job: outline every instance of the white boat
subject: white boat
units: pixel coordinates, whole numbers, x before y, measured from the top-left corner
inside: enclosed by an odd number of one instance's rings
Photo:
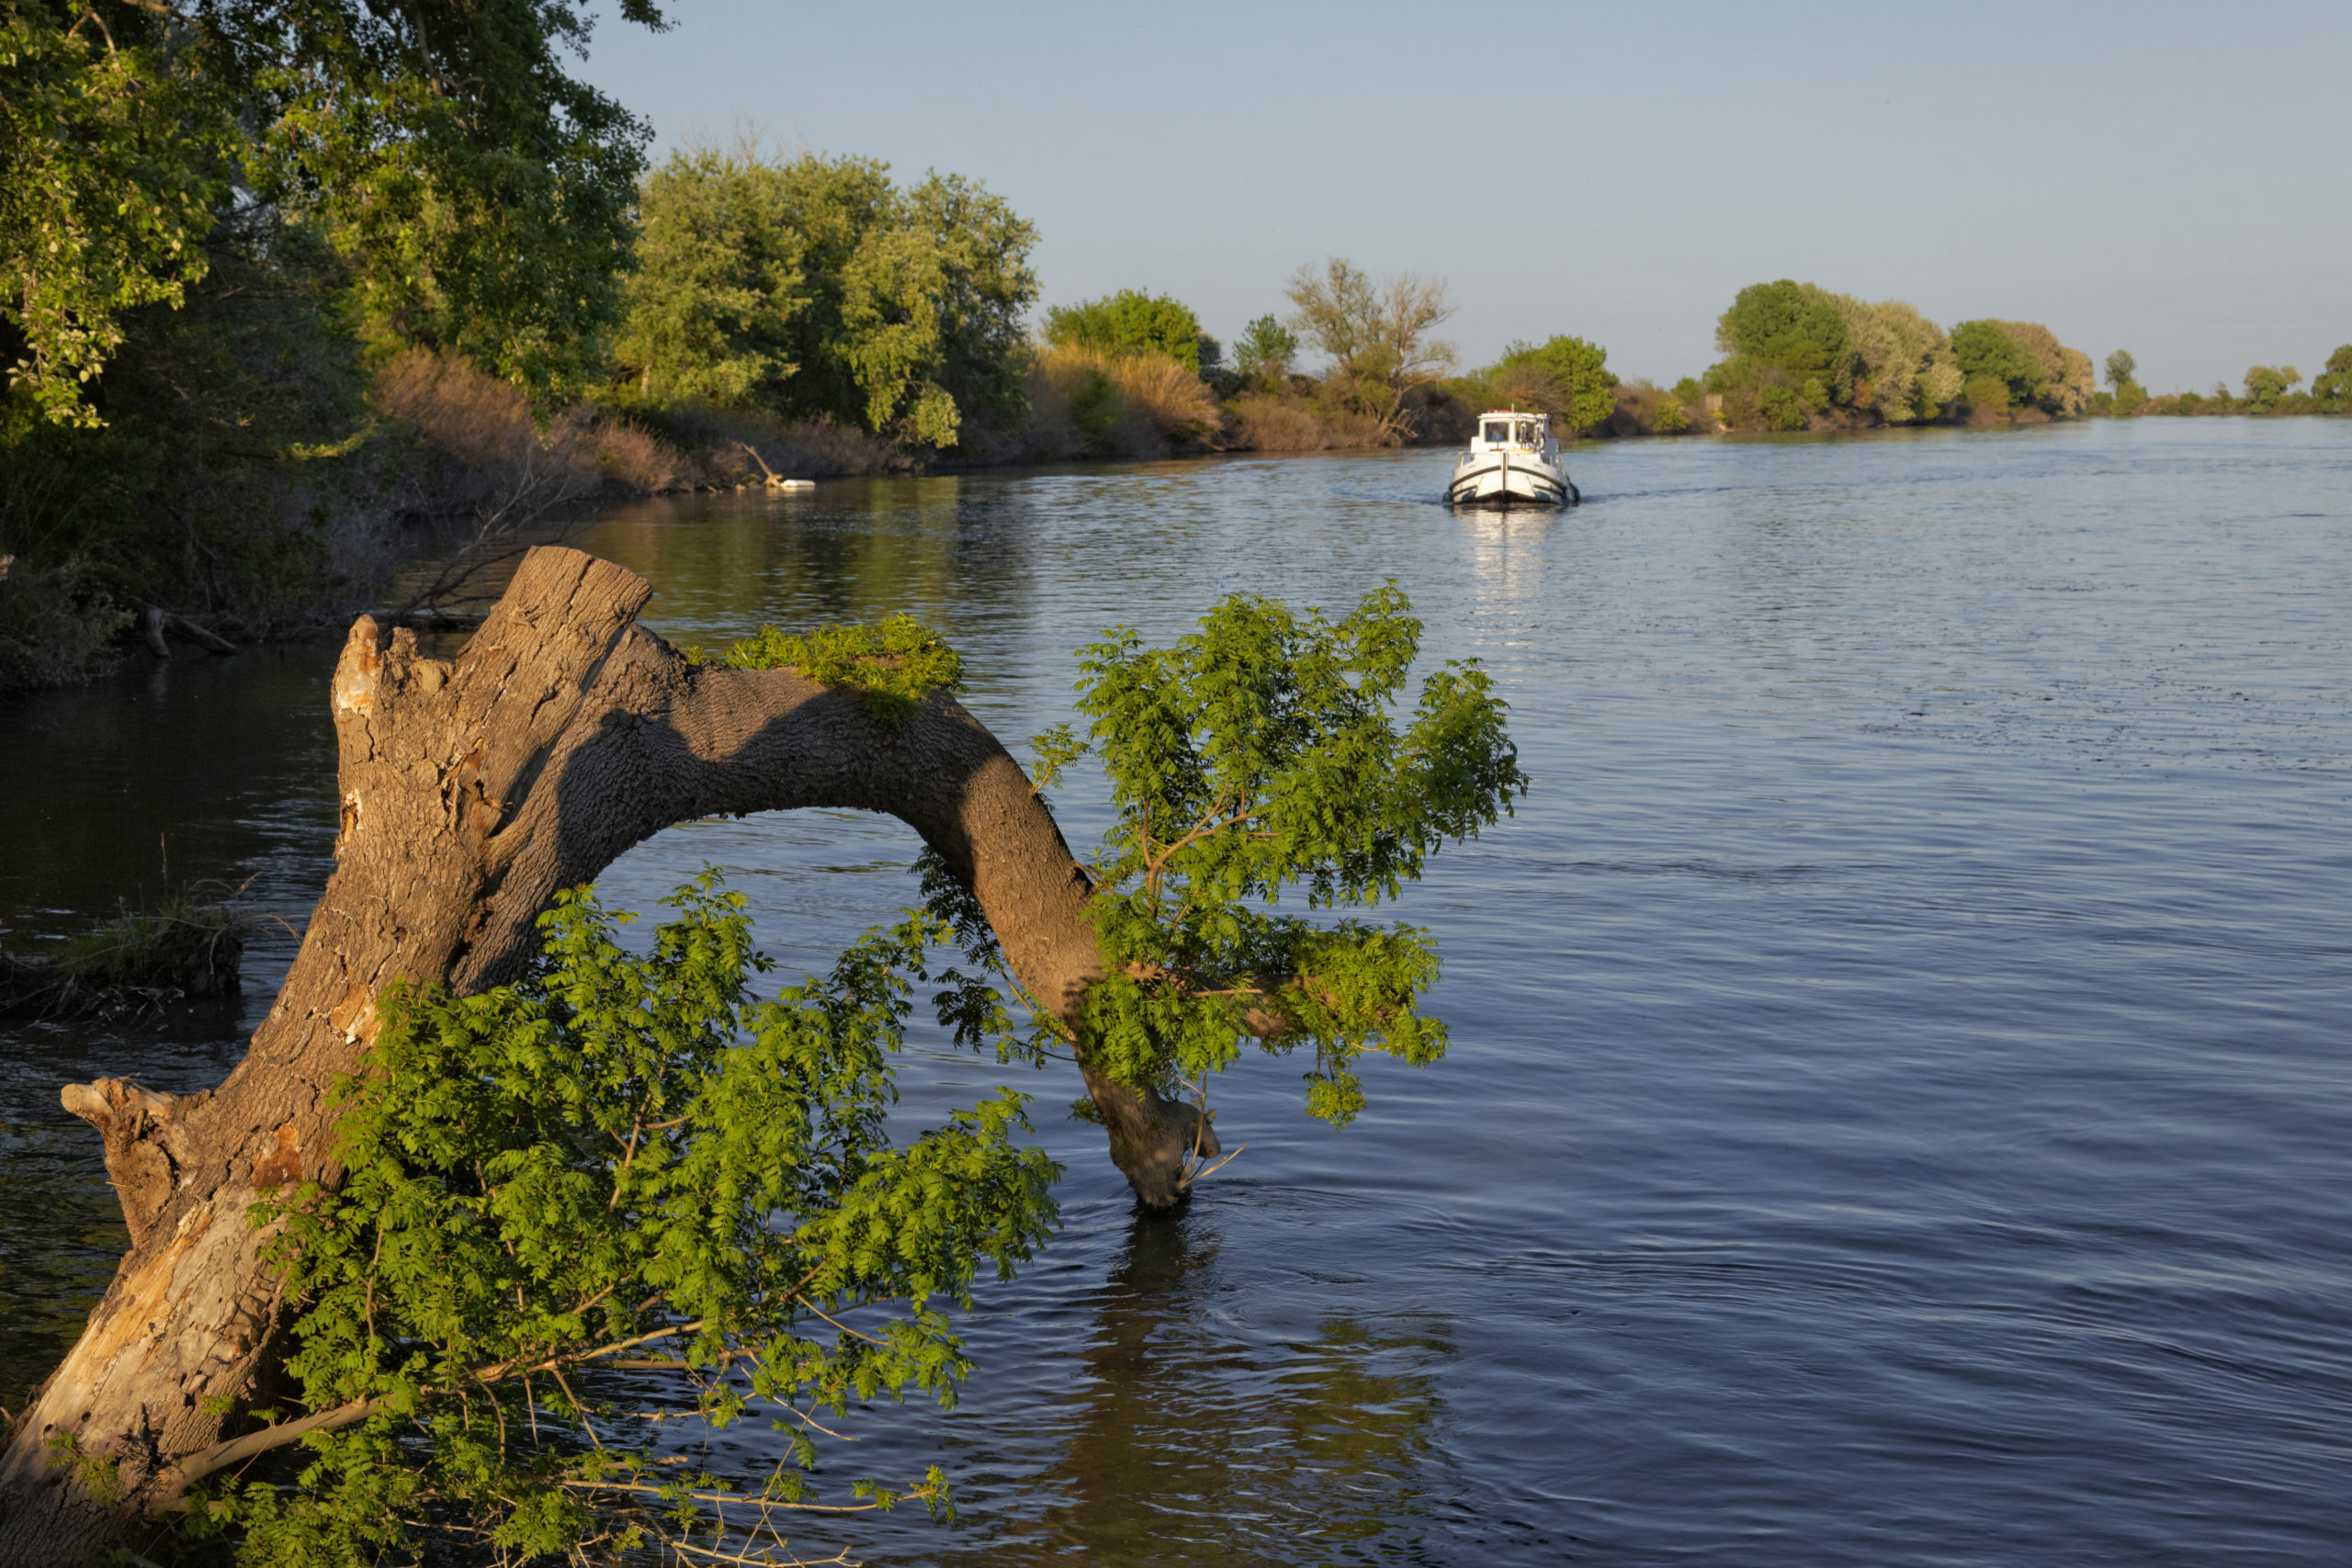
[[[1580,494],[1567,475],[1557,441],[1550,434],[1548,415],[1513,411],[1491,411],[1482,414],[1468,450],[1456,466],[1447,494],[1452,504],[1533,505],[1555,506],[1580,502]]]

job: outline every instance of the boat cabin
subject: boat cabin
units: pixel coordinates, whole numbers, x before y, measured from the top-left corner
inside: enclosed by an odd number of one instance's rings
[[[1547,414],[1510,411],[1490,411],[1480,415],[1477,432],[1471,444],[1472,451],[1511,450],[1543,452],[1550,446]]]

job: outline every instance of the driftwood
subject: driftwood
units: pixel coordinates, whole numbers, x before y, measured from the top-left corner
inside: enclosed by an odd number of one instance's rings
[[[355,624],[332,680],[341,806],[335,868],[279,995],[243,1060],[218,1089],[179,1098],[113,1079],[65,1088],[62,1103],[99,1131],[133,1244],[82,1337],[18,1416],[0,1464],[0,1564],[49,1563],[123,1545],[141,1517],[172,1506],[232,1438],[220,1413],[271,1364],[286,1314],[248,1210],[263,1193],[310,1179],[333,1183],[331,1084],[356,1067],[379,1029],[378,994],[395,978],[439,982],[463,994],[514,979],[537,948],[536,918],[557,890],[589,881],[622,852],[668,825],[709,815],[814,807],[884,811],[909,822],[978,898],[1023,985],[1076,1032],[1086,990],[1102,971],[1085,876],[1027,777],[989,732],[951,699],[933,694],[902,723],[876,718],[853,693],[816,685],[790,669],[744,671],[691,662],[635,621],[651,590],[628,570],[568,548],[532,550],[485,624],[453,661],[420,657],[413,633]],[[1131,1089],[1092,1071],[1080,1046],[1080,1067],[1109,1132],[1111,1154],[1146,1204],[1170,1206],[1182,1197],[1186,1159],[1218,1152],[1193,1109]]]

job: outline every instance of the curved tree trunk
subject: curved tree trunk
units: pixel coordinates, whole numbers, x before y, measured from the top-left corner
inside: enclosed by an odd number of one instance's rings
[[[99,1128],[133,1244],[78,1343],[19,1416],[0,1462],[0,1564],[55,1562],[126,1543],[140,1517],[174,1502],[222,1437],[222,1410],[270,1359],[283,1306],[247,1211],[266,1189],[338,1175],[326,1160],[335,1122],[327,1091],[357,1066],[378,1030],[377,994],[397,977],[478,991],[516,978],[537,950],[536,919],[559,889],[593,880],[616,855],[666,826],[704,816],[814,806],[885,811],[910,823],[978,896],[1022,984],[1073,1027],[1100,964],[1086,879],[1026,776],[990,733],[951,700],[934,695],[901,724],[874,719],[854,694],[816,685],[789,670],[743,671],[690,663],[635,622],[650,587],[628,570],[567,548],[529,554],[496,610],[454,661],[420,658],[411,633],[355,625],[333,678],[341,807],[334,871],[286,982],[244,1058],[219,1089],[175,1098],[108,1078],[63,1089],[65,1107]],[[1179,1202],[1186,1155],[1216,1150],[1192,1108],[1130,1090],[1085,1066],[1085,1080],[1110,1129],[1112,1156],[1147,1205]]]

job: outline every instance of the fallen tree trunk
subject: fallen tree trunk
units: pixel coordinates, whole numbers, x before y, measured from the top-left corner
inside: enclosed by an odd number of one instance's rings
[[[270,1363],[287,1314],[247,1210],[266,1190],[313,1179],[333,1181],[334,1082],[356,1069],[379,1029],[378,995],[395,979],[437,982],[466,994],[514,979],[537,950],[537,918],[559,889],[593,880],[619,853],[667,826],[704,816],[818,806],[887,812],[910,824],[978,898],[1020,982],[1072,1029],[1101,964],[1086,879],[1027,777],[991,734],[950,699],[933,694],[903,722],[875,717],[853,692],[816,685],[789,669],[746,671],[691,662],[635,622],[651,590],[631,572],[571,549],[534,549],[492,614],[454,661],[421,658],[411,632],[356,624],[333,677],[341,806],[334,869],[287,980],[244,1058],[218,1089],[175,1098],[111,1078],[63,1089],[64,1106],[99,1129],[133,1243],[83,1337],[17,1420],[0,1466],[0,1564],[56,1562],[124,1545],[141,1517],[171,1506],[222,1450],[224,1412]],[[1216,1149],[1192,1108],[1128,1089],[1088,1066],[1080,1066],[1109,1129],[1112,1156],[1148,1205],[1181,1200],[1186,1156]]]

